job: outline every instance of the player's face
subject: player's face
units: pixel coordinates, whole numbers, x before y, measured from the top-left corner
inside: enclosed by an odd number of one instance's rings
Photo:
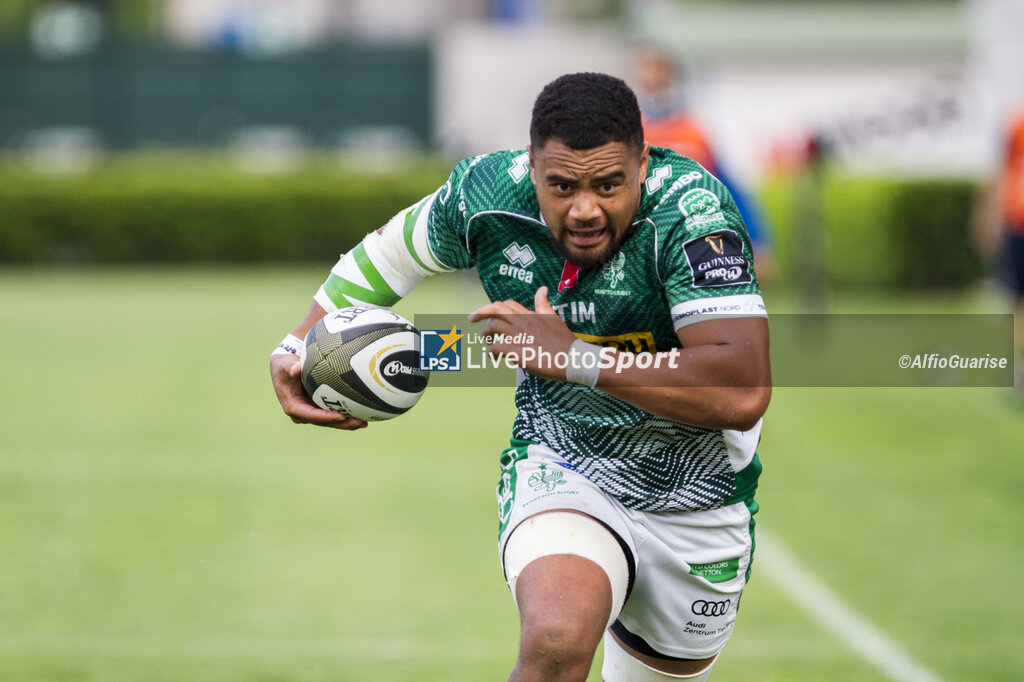
[[[585,267],[599,265],[608,260],[623,242],[640,204],[642,183],[647,174],[648,148],[646,144],[640,152],[622,142],[611,142],[595,148],[583,150],[572,149],[556,139],[550,139],[538,148],[530,147],[531,177],[535,186],[541,212],[548,226],[556,249],[570,262]]]

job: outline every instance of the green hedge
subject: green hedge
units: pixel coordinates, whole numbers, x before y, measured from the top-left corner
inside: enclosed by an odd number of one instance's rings
[[[777,258],[783,279],[795,284],[809,265],[821,268],[830,285],[839,288],[955,288],[974,282],[982,275],[983,263],[970,240],[970,220],[975,189],[974,181],[954,179],[919,179],[849,176],[834,171],[825,173],[816,180],[808,175],[777,179],[764,185],[760,194],[771,228]]]
[[[370,175],[342,170],[337,164],[323,163],[282,175],[257,175],[241,172],[222,162],[155,158],[111,164],[89,174],[65,178],[40,176],[8,168],[0,172],[0,263],[161,263],[184,262],[250,263],[329,262],[396,213],[438,187],[446,178],[446,169],[441,163],[419,163],[415,168],[398,173]]]
[[[295,172],[272,176],[243,173],[225,157],[145,154],[117,157],[89,174],[65,178],[34,175],[7,164],[0,166],[0,263],[248,263],[329,262],[391,216],[445,182],[449,164],[438,160],[421,160],[397,173],[375,174],[345,170],[333,159],[313,160]],[[824,174],[816,186],[807,175],[768,182],[761,193],[784,283],[795,283],[810,269],[820,268],[835,288],[956,287],[974,281],[981,273],[981,262],[969,241],[969,219],[974,188],[970,181],[850,177],[834,172]]]

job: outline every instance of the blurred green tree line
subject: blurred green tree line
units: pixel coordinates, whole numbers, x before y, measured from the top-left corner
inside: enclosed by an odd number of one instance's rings
[[[326,262],[445,181],[449,164],[434,157],[402,165],[391,172],[369,172],[355,160],[346,168],[327,155],[287,173],[263,174],[243,171],[225,155],[152,153],[116,155],[88,172],[67,177],[39,175],[9,164],[0,168],[0,202],[4,216],[0,237],[0,262],[12,264],[94,263],[101,264],[158,263],[245,263]],[[775,178],[760,192],[770,223],[783,285],[800,283],[811,268],[819,271],[828,285],[839,289],[954,288],[971,284],[983,276],[983,263],[971,240],[970,227],[975,188],[973,180],[850,176],[836,169],[825,174],[812,194],[796,177]]]
[[[109,32],[114,36],[127,39],[156,38],[159,34],[159,11],[163,0],[80,0],[80,4],[94,8],[105,17]],[[52,4],[52,0],[3,0],[0,4],[0,40],[18,42],[25,40],[28,35],[33,16],[39,9],[48,4]]]

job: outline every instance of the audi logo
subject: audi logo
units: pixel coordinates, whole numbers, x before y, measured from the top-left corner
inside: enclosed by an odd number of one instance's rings
[[[699,600],[694,602],[691,607],[692,612],[696,615],[701,616],[721,616],[726,614],[729,610],[732,601],[728,600],[712,601]]]

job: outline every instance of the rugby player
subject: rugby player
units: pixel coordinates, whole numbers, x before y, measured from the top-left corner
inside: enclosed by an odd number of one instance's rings
[[[295,421],[350,430],[366,426],[362,421],[315,408],[302,391],[295,345],[325,312],[360,303],[390,307],[428,275],[475,267],[490,302],[469,317],[506,336],[489,350],[522,359],[510,447],[501,454],[498,488],[499,558],[521,618],[521,644],[511,680],[585,680],[601,638],[605,642],[604,680],[705,680],[733,630],[740,598],[751,572],[756,486],[761,467],[756,449],[771,391],[766,313],[755,275],[749,238],[732,198],[719,181],[693,160],[645,143],[636,96],[622,80],[598,73],[564,75],[546,86],[533,104],[529,149],[486,154],[459,162],[443,187],[400,213],[340,259],[316,294],[309,313],[271,357],[271,373],[282,408]],[[523,353],[527,346],[574,359],[566,366],[542,362],[542,353]],[[624,353],[647,354],[644,362],[618,362]]]

